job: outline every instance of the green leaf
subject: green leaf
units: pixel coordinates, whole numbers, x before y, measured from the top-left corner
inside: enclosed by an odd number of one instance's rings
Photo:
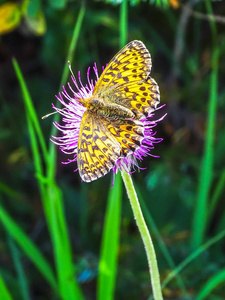
[[[48,152],[45,142],[44,138],[39,121],[39,118],[38,118],[30,95],[24,79],[21,71],[16,59],[13,59],[12,62],[19,82],[23,97],[24,101],[24,104],[28,112],[34,128],[37,134],[38,140],[40,144],[42,152],[43,153],[46,165],[48,164],[49,155]]]
[[[110,300],[114,299],[114,292],[116,279],[117,265],[117,260],[119,244],[120,223],[121,215],[121,195],[122,191],[121,182],[121,177],[120,173],[116,175],[115,183],[113,187],[109,193],[104,225],[102,242],[101,247],[101,253],[99,265],[99,274],[97,286],[97,300]]]
[[[67,230],[67,226],[63,206],[61,190],[56,186],[54,182],[48,184],[47,190],[47,194],[44,200],[45,210],[48,221],[50,225],[50,229],[54,250],[55,260],[57,271],[59,288],[61,297],[66,300],[74,299],[79,300],[83,300],[84,298],[81,290],[75,279],[75,272],[72,260],[72,255],[71,246]]]
[[[199,179],[198,193],[196,199],[197,199],[193,221],[192,238],[192,246],[196,248],[201,244],[204,239],[207,224],[208,216],[208,198],[210,190],[212,184],[214,167],[214,147],[215,129],[217,109],[218,80],[218,71],[219,51],[219,47],[217,41],[217,35],[216,31],[215,22],[211,20],[210,25],[211,25],[212,37],[214,44],[211,61],[212,66],[211,79],[210,77],[209,98],[208,111],[207,126],[205,140],[205,147],[203,155]],[[206,5],[209,13],[212,13],[212,9],[210,1],[206,1]]]
[[[62,74],[60,85],[61,90],[61,86],[65,84],[69,74],[68,61],[72,61],[77,45],[80,34],[83,21],[85,15],[86,7],[83,1],[82,1],[80,9],[76,20],[70,45],[68,51],[67,57]],[[48,177],[50,178],[54,177],[56,170],[55,171],[56,165],[56,149],[55,145],[51,142],[50,141],[49,150],[50,156],[50,161],[48,171]],[[51,133],[50,135],[53,136],[56,134],[57,130],[55,126],[52,126]],[[60,114],[55,114],[54,121],[54,122],[58,122],[60,117]]]
[[[4,34],[9,32],[13,30],[19,25],[21,17],[21,11],[19,3],[16,3],[12,2],[10,3],[6,3],[0,6],[0,34]]]
[[[67,2],[67,0],[49,0],[50,5],[54,8],[59,9],[60,9],[64,8]]]
[[[44,15],[42,11],[40,10],[39,10],[34,17],[25,16],[25,21],[28,27],[31,31],[37,35],[43,35],[46,31],[46,23]]]
[[[1,273],[0,275],[0,291],[1,299],[4,300],[12,300],[12,298],[6,286],[2,277],[1,278]]]
[[[29,1],[27,6],[26,13],[27,17],[31,18],[35,18],[41,9],[41,5],[40,0],[31,0],[33,1]]]
[[[55,278],[51,268],[48,262],[47,261],[35,245],[26,235],[18,225],[14,222],[3,208],[4,207],[0,206],[0,221],[5,228],[6,230],[12,237],[20,246],[22,249],[30,259],[39,270],[53,289],[57,291],[57,286]]]
[[[210,299],[210,296],[213,289],[214,289],[221,284],[224,284],[225,280],[225,269],[222,270],[210,278],[204,286],[203,286],[198,294],[195,299],[197,300]]]
[[[17,271],[18,280],[20,289],[21,297],[21,299],[25,300],[29,300],[30,299],[28,283],[24,269],[22,263],[20,255],[20,252],[15,244],[15,243],[11,237],[9,235],[9,247],[11,251],[13,260],[15,266],[15,270]]]
[[[34,158],[34,162],[40,190],[47,222],[49,229],[53,245],[55,262],[57,271],[58,282],[57,283],[62,299],[83,299],[82,293],[76,281],[72,257],[71,245],[69,239],[63,205],[62,193],[55,183],[53,174],[45,180],[42,163],[41,162],[41,153],[39,153],[38,144],[40,144],[45,161],[46,167],[46,171],[49,175],[50,166],[48,162],[49,154],[46,148],[43,136],[33,104],[20,69],[15,59],[14,58],[13,63],[21,88],[25,105],[32,150]],[[82,11],[84,15],[84,10],[82,7]],[[77,30],[74,31],[77,35]],[[76,24],[75,27],[77,29]]]
[[[175,269],[175,264],[170,253],[169,252],[162,237],[161,236],[159,231],[147,207],[147,206],[142,198],[141,193],[137,187],[135,186],[141,207],[146,220],[146,222],[148,226],[154,235],[163,254],[167,262],[170,269]],[[177,284],[185,297],[185,299],[189,299],[188,294],[186,290],[185,284],[181,276],[177,272],[176,276]]]
[[[163,282],[162,284],[162,288],[163,288],[189,264],[195,259],[203,252],[210,248],[211,246],[215,244],[220,240],[222,240],[225,236],[225,229],[218,234],[199,247],[194,251],[184,260],[170,273],[169,274]]]
[[[150,3],[153,4],[154,4],[159,7],[166,8],[169,6],[169,0],[150,0]]]
[[[34,0],[30,1],[24,1],[22,8],[23,10],[23,15],[27,26],[29,30],[33,33],[37,35],[43,35],[46,31],[46,22],[44,14],[41,7],[41,3],[40,0]]]

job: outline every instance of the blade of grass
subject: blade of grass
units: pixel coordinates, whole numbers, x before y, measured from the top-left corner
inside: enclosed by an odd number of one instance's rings
[[[71,277],[74,272],[72,262],[71,248],[70,245],[67,231],[64,213],[61,194],[59,190],[57,189],[53,179],[55,174],[56,166],[56,152],[54,144],[50,143],[49,147],[50,163],[47,170],[47,174],[48,178],[51,183],[48,189],[48,197],[52,198],[52,193],[54,193],[54,204],[51,200],[51,206],[48,211],[54,214],[53,224],[56,224],[52,228],[52,237],[54,242],[55,254],[55,259],[57,267],[57,271],[62,292],[66,299],[83,299],[82,294],[77,284],[74,280],[71,280]],[[81,6],[74,28],[73,34],[68,53],[67,57],[67,62],[68,60],[72,61],[73,56],[77,45],[78,38],[80,34],[82,24],[85,12],[85,1],[82,1]],[[66,61],[64,68],[62,77],[60,85],[60,89],[64,85],[67,79],[69,72],[68,66]],[[52,125],[51,135],[56,135],[56,128]],[[59,121],[59,114],[55,114],[54,121]],[[65,283],[65,279],[70,280],[66,283],[68,284],[72,282],[69,289]]]
[[[47,192],[47,197],[46,201],[52,198],[54,193],[54,201],[50,201],[50,206],[46,208],[47,215],[52,214],[52,236],[54,247],[55,254],[55,258],[61,293],[65,299],[83,299],[82,294],[75,280],[71,280],[74,272],[72,262],[71,247],[69,241],[63,207],[61,194],[59,189],[57,189],[55,184],[54,179],[56,168],[56,152],[54,144],[50,143],[49,147],[50,163],[48,166],[47,173],[49,184]],[[67,59],[71,61],[77,45],[78,38],[80,34],[82,24],[85,12],[85,3],[86,2],[82,1],[81,7],[76,21],[74,29],[72,38],[69,49]],[[66,61],[61,81],[60,88],[65,83],[69,73],[69,69]],[[51,136],[56,134],[56,129],[53,125],[51,132]],[[55,114],[54,121],[59,121],[59,114]],[[67,284],[71,284],[69,288]],[[65,280],[70,280],[66,282]]]
[[[172,271],[176,267],[174,262],[169,252],[166,247],[164,242],[154,221],[143,199],[139,190],[135,187],[137,192],[138,198],[147,224],[153,233],[164,256],[168,264],[168,265]],[[189,297],[182,278],[179,274],[176,274],[177,285],[178,285],[183,294],[184,299],[190,299],[190,297]]]
[[[85,13],[86,8],[84,0],[82,0],[81,3],[81,7],[75,24],[73,33],[71,41],[69,48],[66,62],[63,70],[62,77],[59,88],[61,89],[64,84],[65,84],[69,74],[68,61],[72,62],[73,56],[75,52],[77,46],[77,42],[80,34],[81,28]],[[49,154],[50,160],[48,170],[47,169],[48,178],[54,178],[55,173],[56,169],[56,150],[55,145],[51,142],[50,141],[49,148]],[[51,136],[56,134],[56,130],[55,126],[52,126],[51,132],[50,134]],[[60,115],[55,113],[54,118],[54,122],[58,122],[60,117]]]
[[[97,300],[110,300],[114,299],[114,293],[116,278],[117,266],[117,262],[119,243],[120,226],[121,212],[121,196],[122,192],[121,181],[121,174],[116,175],[115,183],[113,187],[109,193],[105,218],[103,233],[99,266],[99,273],[97,285]]]
[[[16,60],[14,58],[13,60],[13,64],[20,86],[24,101],[28,126],[29,134],[31,143],[31,147],[34,160],[35,169],[36,171],[36,175],[39,180],[38,181],[39,189],[43,200],[45,194],[45,190],[44,181],[45,181],[43,172],[43,168],[39,151],[38,144],[38,140],[40,141],[40,137],[43,138],[43,135],[41,131],[41,128],[37,129],[37,125],[39,128],[39,122],[38,124],[36,113],[31,98],[21,71],[19,66]],[[46,154],[44,156],[46,164],[47,164],[48,160],[48,155],[47,150],[45,147],[45,143],[43,142],[42,148],[41,146],[42,152],[46,150]],[[36,130],[39,139],[36,138],[35,131]],[[35,119],[36,121],[33,120]]]
[[[35,245],[26,235],[22,230],[11,218],[7,213],[4,208],[0,205],[0,221],[5,228],[6,230],[11,236],[19,245],[24,252],[34,264],[44,277],[46,280],[55,291],[57,291],[57,285],[55,277],[51,268],[48,262],[47,261]]]
[[[13,300],[8,290],[2,277],[0,273],[0,294],[3,300]]]
[[[164,8],[168,8],[169,6],[169,1],[167,0],[150,0],[150,3],[154,4],[159,7]]]
[[[127,5],[128,7],[127,0],[123,0],[121,3],[120,8],[120,48],[124,47],[126,45],[127,41],[128,22],[128,10]]]
[[[38,147],[38,140],[35,134],[36,127],[34,125],[32,121],[32,112],[30,109],[26,109],[26,113],[30,138],[31,140],[31,146],[33,154],[35,167],[40,191],[42,198],[46,218],[53,244],[54,254],[59,282],[59,290],[63,299],[83,299],[81,292],[74,278],[74,268],[73,268],[71,251],[66,227],[66,223],[63,209],[61,193],[54,182],[53,178],[46,180],[43,174],[43,168],[41,163],[41,159]],[[28,100],[25,98],[29,97],[29,100],[32,104],[32,101],[27,90],[25,82],[17,64],[16,67],[16,74],[19,75],[18,79],[20,83],[25,103],[26,104]]]
[[[210,220],[212,216],[216,207],[218,201],[224,190],[225,184],[225,170],[224,170],[221,175],[218,181],[214,190],[214,192],[210,203],[209,210],[209,218]]]
[[[13,300],[11,294],[9,292],[8,288],[7,288],[3,279],[1,275],[1,272],[0,275],[0,294],[2,298],[2,299],[7,300]]]
[[[210,22],[212,34],[213,41],[212,64],[212,68],[210,86],[210,94],[208,110],[208,118],[206,134],[205,143],[205,147],[202,162],[197,196],[197,200],[193,219],[192,236],[191,242],[193,247],[196,248],[201,244],[204,239],[205,232],[207,224],[207,203],[209,192],[211,186],[212,180],[213,165],[214,157],[214,147],[213,143],[215,132],[216,115],[217,107],[217,96],[218,74],[218,67],[219,49],[218,45],[216,41],[216,36],[217,36],[215,23],[212,19]],[[210,1],[206,1],[207,10],[212,14],[212,10]]]
[[[202,252],[207,250],[210,247],[220,240],[225,237],[225,230],[222,231],[214,237],[209,240],[204,244],[199,247],[193,252],[181,263],[169,274],[163,282],[162,285],[163,288],[179,273],[192,261],[198,257]]]
[[[210,296],[213,289],[214,289],[218,286],[223,283],[224,285],[225,277],[225,269],[224,269],[217,273],[209,279],[206,283],[200,290],[198,294],[195,299],[198,300],[209,299]]]
[[[61,80],[59,89],[60,88],[61,90],[61,88],[65,83],[68,77],[69,71],[68,65],[68,61],[72,62],[73,58],[76,48],[78,39],[80,34],[81,28],[82,25],[86,7],[85,6],[85,2],[86,1],[82,0],[80,10],[78,16],[76,20],[76,24],[75,24],[73,33],[67,56],[67,59],[65,63]]]
[[[47,198],[49,201],[49,206],[48,208],[49,212],[52,212],[51,222],[52,226],[52,232],[51,232],[54,249],[55,261],[56,264],[59,283],[62,298],[67,300],[74,299],[84,299],[81,291],[75,279],[74,268],[72,261],[72,257],[71,246],[69,240],[65,218],[63,206],[62,201],[62,197],[60,189],[53,182],[48,185],[47,194]]]
[[[22,195],[18,192],[8,186],[4,183],[0,181],[0,191],[5,194],[9,197],[13,199],[18,199],[22,197]]]
[[[46,145],[38,119],[36,112],[34,107],[28,90],[24,79],[22,73],[16,60],[16,59],[13,58],[12,60],[13,66],[15,70],[20,86],[22,93],[24,101],[24,104],[29,113],[31,120],[34,126],[35,130],[37,134],[40,145],[45,161],[46,164],[48,164],[48,153]]]
[[[43,204],[46,217],[53,245],[54,255],[58,278],[59,288],[60,293],[63,299],[83,299],[81,291],[75,279],[74,273],[74,269],[72,261],[71,247],[68,236],[67,229],[62,200],[62,195],[60,190],[52,179],[46,181],[47,185],[45,186],[43,181],[39,179],[40,188],[42,195]],[[29,114],[27,114],[28,125],[35,165],[37,172],[41,173],[40,169],[41,169],[40,161],[34,129],[31,122]]]
[[[12,238],[9,235],[9,247],[11,251],[15,267],[15,268],[17,272],[20,289],[21,297],[21,299],[28,300],[31,298],[29,294],[29,291],[27,279],[24,272],[20,257],[19,252]]]
[[[44,198],[45,194],[45,186],[44,184],[46,180],[45,179],[43,172],[43,168],[41,159],[38,146],[38,141],[36,137],[34,127],[28,111],[26,109],[26,116],[28,125],[28,129],[30,140],[31,146],[34,162],[35,170],[35,174],[37,178],[38,182],[38,184],[42,199]]]

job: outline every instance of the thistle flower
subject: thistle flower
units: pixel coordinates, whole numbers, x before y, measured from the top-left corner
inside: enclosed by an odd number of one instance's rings
[[[71,76],[74,88],[68,82],[68,90],[64,86],[62,91],[57,98],[62,105],[61,109],[53,105],[54,110],[62,115],[62,124],[54,122],[55,127],[63,134],[57,137],[53,136],[52,141],[60,147],[61,151],[74,156],[70,159],[64,163],[69,163],[77,161],[78,165],[77,169],[83,181],[89,182],[103,176],[112,170],[115,175],[120,169],[130,173],[133,165],[138,167],[137,161],[142,159],[148,155],[153,155],[149,152],[154,148],[154,144],[159,142],[163,139],[156,138],[153,129],[162,118],[158,120],[153,120],[153,112],[156,108],[159,101],[159,91],[157,83],[149,76],[151,65],[151,58],[148,51],[142,42],[138,41],[133,41],[126,46],[114,57],[103,71],[101,77],[99,78],[97,67],[95,63],[93,68],[95,75],[95,80],[90,79],[90,66],[87,72],[87,85],[82,84],[80,72],[78,74],[78,82],[72,72]]]

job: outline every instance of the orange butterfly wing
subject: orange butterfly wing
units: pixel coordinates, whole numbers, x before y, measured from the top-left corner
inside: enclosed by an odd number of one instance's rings
[[[151,58],[149,53],[144,44],[139,41],[132,41],[117,53],[107,66],[100,77],[93,91],[93,98],[103,101],[106,105],[111,103],[116,104],[117,112],[121,110],[121,106],[127,108],[133,112],[136,117],[132,120],[123,120],[114,118],[111,116],[101,116],[94,112],[86,110],[82,119],[78,145],[78,167],[82,179],[87,182],[94,180],[106,174],[114,167],[117,160],[131,154],[140,147],[144,138],[144,127],[143,123],[140,119],[148,116],[150,112],[154,110],[159,102],[159,91],[157,83],[149,75],[151,68]]]

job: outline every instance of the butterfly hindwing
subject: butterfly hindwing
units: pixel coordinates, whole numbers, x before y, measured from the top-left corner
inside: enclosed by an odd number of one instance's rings
[[[114,166],[116,161],[119,157],[121,148],[119,143],[110,133],[106,128],[103,121],[96,115],[86,110],[82,118],[81,126],[80,130],[78,146],[78,167],[80,175],[83,181],[88,182],[92,181],[107,174]]]
[[[119,143],[121,147],[121,157],[125,157],[137,150],[141,145],[144,139],[144,126],[142,122],[137,120],[129,120],[122,123],[118,121],[114,121],[114,122],[108,124],[107,127],[108,130]]]

